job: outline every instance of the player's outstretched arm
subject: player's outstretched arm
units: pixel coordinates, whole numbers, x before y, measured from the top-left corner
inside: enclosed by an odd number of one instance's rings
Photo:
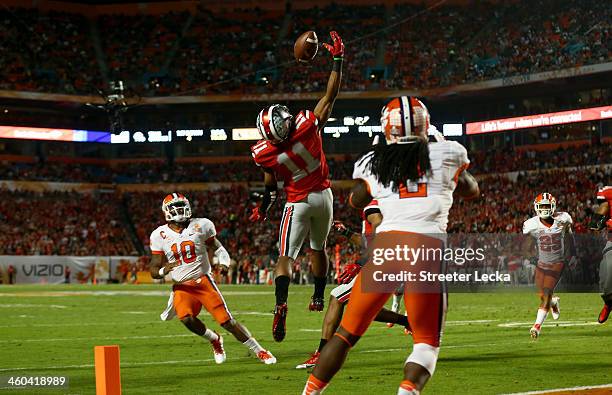
[[[321,98],[314,109],[314,113],[319,122],[319,128],[322,129],[329,118],[335,101],[338,95],[340,88],[342,73],[342,67],[344,52],[344,45],[341,38],[336,31],[331,31],[330,35],[332,39],[332,44],[323,43],[323,47],[329,51],[333,58],[333,67],[329,78],[325,95]]]
[[[480,194],[478,183],[474,177],[466,170],[463,170],[459,176],[456,189],[457,194],[463,198],[467,200],[474,199],[478,198]]]

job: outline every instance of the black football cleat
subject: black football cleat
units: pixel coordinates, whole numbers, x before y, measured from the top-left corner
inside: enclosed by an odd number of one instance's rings
[[[313,296],[309,305],[309,311],[316,311],[320,312],[323,311],[324,307],[324,299],[322,298],[317,298]]]
[[[276,306],[274,312],[274,317],[272,331],[273,337],[276,342],[280,342],[284,340],[286,333],[286,323],[287,309],[287,305],[288,304],[284,303]]]

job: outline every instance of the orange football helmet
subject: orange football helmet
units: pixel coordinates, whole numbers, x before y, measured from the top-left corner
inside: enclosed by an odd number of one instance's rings
[[[430,116],[426,106],[418,98],[407,96],[401,96],[391,100],[382,108],[381,117],[381,124],[386,140],[388,144],[413,142],[415,137],[427,138],[430,124]]]

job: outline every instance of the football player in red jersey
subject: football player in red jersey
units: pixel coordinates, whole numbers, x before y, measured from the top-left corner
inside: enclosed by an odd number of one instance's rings
[[[597,196],[599,207],[592,217],[589,226],[590,230],[601,231],[607,228],[608,233],[607,237],[607,241],[603,251],[603,255],[599,271],[601,295],[604,305],[598,317],[598,322],[603,324],[608,318],[612,309],[612,217],[611,213],[612,199],[612,186],[606,186],[598,191]]]
[[[272,331],[274,339],[279,342],[284,339],[286,332],[287,298],[292,265],[307,235],[310,234],[311,259],[315,285],[314,293],[309,307],[310,311],[322,311],[324,306],[324,296],[328,267],[328,261],[325,251],[325,242],[331,226],[333,215],[333,199],[328,167],[322,146],[321,131],[330,115],[340,87],[344,49],[343,41],[336,32],[331,31],[332,44],[323,44],[333,57],[333,68],[329,78],[325,95],[320,99],[313,111],[303,110],[295,118],[284,105],[276,104],[262,110],[257,117],[257,125],[263,139],[250,148],[255,163],[264,170],[265,193],[261,204],[254,209],[250,217],[250,221],[261,221],[266,218],[267,212],[276,199],[277,181],[283,181],[287,199],[281,220],[279,240],[279,257],[275,271],[275,283],[276,305]]]

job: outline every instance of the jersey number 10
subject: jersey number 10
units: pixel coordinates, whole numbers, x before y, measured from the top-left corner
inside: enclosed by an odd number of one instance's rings
[[[186,264],[194,262],[197,258],[195,244],[192,240],[187,240],[180,243],[180,253],[177,244],[172,244],[171,248],[174,257],[176,261],[181,261]]]

